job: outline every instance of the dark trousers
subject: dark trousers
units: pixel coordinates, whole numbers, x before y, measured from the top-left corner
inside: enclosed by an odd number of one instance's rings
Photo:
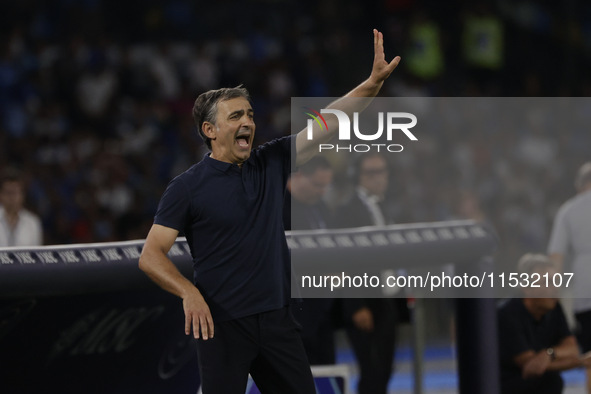
[[[386,394],[389,380],[392,372],[395,349],[395,333],[397,321],[396,314],[394,310],[392,300],[381,299],[372,301],[378,308],[370,308],[374,316],[374,330],[371,332],[366,332],[355,327],[352,323],[347,327],[346,331],[357,360],[360,370],[360,378],[357,389],[359,394]]]
[[[559,373],[555,372],[548,372],[539,377],[526,379],[519,377],[501,382],[501,394],[561,394],[563,390],[563,381]]]
[[[203,394],[245,394],[248,376],[249,372],[262,393],[311,394],[316,392],[312,375],[299,332],[299,327],[291,314],[290,308],[286,307],[281,309],[214,324],[215,333],[213,339],[197,340],[197,349]]]
[[[579,328],[577,337],[580,346],[583,352],[591,351],[591,311],[585,311],[574,314],[579,324]]]
[[[294,309],[294,316],[302,328],[301,334],[307,356],[311,365],[324,365],[335,364],[336,356],[334,337],[334,312],[335,300],[327,298],[305,298],[300,307]]]

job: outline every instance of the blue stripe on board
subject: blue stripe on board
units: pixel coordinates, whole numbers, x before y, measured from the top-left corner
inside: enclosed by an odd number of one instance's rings
[[[455,355],[453,349],[448,345],[441,346],[430,346],[425,349],[424,354],[424,363],[449,360],[450,369],[445,369],[431,370],[426,367],[424,371],[423,382],[425,390],[450,390],[457,389],[459,383],[457,372],[454,368],[454,364]],[[388,387],[388,391],[412,391],[413,387],[412,369],[410,372],[395,372],[390,381]],[[586,381],[585,372],[582,368],[562,372],[562,376],[565,382],[565,386],[569,387],[578,386],[583,387]],[[405,346],[397,349],[395,359],[398,364],[408,363],[412,363],[412,347]],[[355,363],[354,355],[349,348],[338,349],[337,358],[337,363]],[[359,377],[355,375],[351,377],[350,386],[351,390],[355,390]]]
[[[428,346],[423,353],[425,361],[433,361],[449,359],[454,359],[455,357],[454,350],[448,345],[439,345],[435,346]],[[413,352],[411,346],[404,346],[396,349],[395,360],[399,363],[412,362],[413,358]],[[337,363],[351,363],[355,362],[354,354],[351,349],[347,347],[338,349],[337,354]]]

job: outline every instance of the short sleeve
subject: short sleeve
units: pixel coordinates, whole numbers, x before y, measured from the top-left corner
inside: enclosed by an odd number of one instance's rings
[[[264,158],[267,163],[274,167],[277,166],[279,167],[274,169],[280,169],[285,179],[287,179],[292,170],[296,166],[294,165],[296,158],[296,135],[287,136],[275,139],[262,145],[255,151],[255,155],[260,158]]]
[[[552,312],[555,313],[555,320],[556,324],[555,325],[557,337],[556,340],[556,344],[567,337],[573,335],[569,328],[564,312],[560,303],[557,303],[556,309]]]
[[[569,241],[569,232],[566,215],[568,205],[563,205],[559,210],[556,216],[552,230],[550,240],[548,246],[548,254],[561,254],[565,255],[568,251]]]
[[[175,229],[181,232],[185,229],[190,211],[190,196],[188,191],[181,178],[176,176],[168,185],[159,203],[156,214],[154,219],[154,223],[167,227]]]

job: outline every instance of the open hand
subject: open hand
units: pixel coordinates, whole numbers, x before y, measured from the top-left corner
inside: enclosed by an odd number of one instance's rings
[[[401,59],[400,56],[396,56],[391,62],[386,62],[383,43],[383,33],[375,29],[373,30],[374,40],[374,59],[373,66],[370,78],[375,83],[382,83],[386,79],[387,79],[392,72],[398,65]]]

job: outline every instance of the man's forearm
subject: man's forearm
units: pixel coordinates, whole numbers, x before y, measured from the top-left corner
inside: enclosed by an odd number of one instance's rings
[[[364,81],[344,96],[336,100],[327,106],[327,109],[335,109],[346,113],[350,118],[354,112],[361,112],[366,109],[377,95],[383,85],[384,81],[377,81],[371,77]],[[330,139],[335,135],[338,130],[338,123],[336,117],[330,115],[328,122],[328,133],[320,133],[320,137],[323,139]]]
[[[363,97],[372,98],[377,96],[383,85],[385,81],[375,81],[372,76],[360,84],[343,97]]]
[[[150,240],[155,240],[149,235],[139,260],[139,267],[157,284],[165,290],[183,299],[183,308],[185,315],[185,334],[189,336],[192,329],[196,339],[201,337],[205,340],[214,336],[214,323],[208,306],[199,290],[186,278],[181,273],[167,256],[166,253],[170,248],[171,241],[158,244],[157,241],[155,247],[153,242],[148,246]]]
[[[557,345],[553,346],[553,351],[555,360],[568,359],[573,357],[577,358],[580,357],[579,349],[578,344],[576,338],[572,335],[570,335],[561,340],[561,342]]]
[[[553,360],[547,368],[548,371],[561,371],[570,369],[580,367],[584,365],[580,357],[576,356],[571,356]]]
[[[173,263],[169,260],[167,256],[156,252],[145,251],[141,256],[139,262],[140,269],[153,281],[163,289],[181,298],[186,298],[192,292],[199,291],[185,276],[183,276]]]
[[[554,358],[550,363],[547,370],[556,371],[560,371],[578,367],[583,365],[582,359],[579,350],[575,337],[571,335],[563,339],[560,344],[553,347]],[[540,351],[547,354],[546,350]]]

